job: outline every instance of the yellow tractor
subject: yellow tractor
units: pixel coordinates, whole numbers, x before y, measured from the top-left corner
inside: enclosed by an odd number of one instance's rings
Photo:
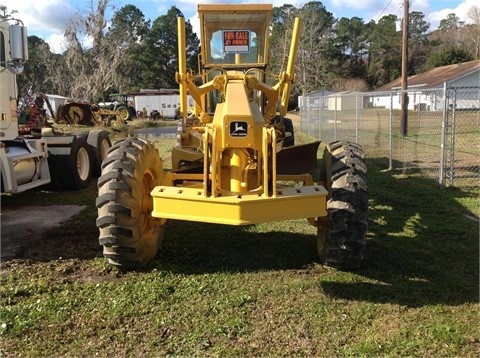
[[[178,18],[179,68],[175,78],[180,88],[180,109],[182,118],[176,145],[172,152],[172,170],[165,170],[154,143],[138,138],[128,138],[114,144],[102,164],[102,174],[98,181],[98,196],[97,200],[99,237],[106,260],[122,269],[132,269],[144,266],[156,256],[163,238],[165,222],[169,219],[184,220],[233,225],[248,225],[265,222],[305,218],[308,223],[318,228],[317,249],[321,263],[348,271],[360,267],[364,255],[368,205],[366,167],[362,147],[358,144],[339,141],[325,145],[319,172],[321,177],[315,182],[312,173],[316,167],[320,141],[294,146],[292,123],[286,116],[290,89],[295,78],[294,67],[302,21],[296,17],[292,33],[287,66],[275,78],[275,85],[267,84],[269,29],[272,6],[265,4],[199,4],[198,9],[200,20],[201,43],[200,66],[197,74],[186,68],[185,18]],[[195,100],[195,108],[187,108],[187,94]]]

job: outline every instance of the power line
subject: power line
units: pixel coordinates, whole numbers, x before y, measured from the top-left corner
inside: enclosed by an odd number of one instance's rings
[[[391,4],[393,0],[390,0],[388,3],[379,15],[375,22],[377,23],[380,18],[386,10],[390,4]]]

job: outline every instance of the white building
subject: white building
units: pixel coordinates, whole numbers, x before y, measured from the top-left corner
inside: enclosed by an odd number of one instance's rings
[[[57,110],[60,105],[65,103],[70,98],[64,96],[49,94],[45,94],[46,98],[47,97],[52,109],[54,113],[55,116],[57,111]],[[48,112],[46,112],[49,116],[50,114],[49,109],[47,104],[45,101],[43,108]]]
[[[358,110],[363,108],[363,98],[362,93],[354,91],[345,91],[341,92],[334,93],[328,96],[328,110],[338,110],[336,111],[345,110]]]
[[[434,111],[442,110],[444,105],[444,94],[443,89],[445,85],[450,92],[454,91],[453,95],[456,107],[459,109],[480,109],[480,60],[467,62],[439,67],[430,70],[420,74],[412,76],[407,79],[408,105],[408,110],[421,110]],[[375,107],[383,107],[390,108],[391,103],[393,109],[401,109],[401,77],[387,84],[376,89],[371,99],[371,104]],[[391,91],[398,91],[392,97]],[[452,93],[449,94],[452,98]]]
[[[144,89],[139,91],[141,92],[129,93],[133,98],[134,106],[137,111],[141,111],[146,110],[147,114],[149,114],[153,111],[158,111],[163,118],[173,118],[177,117],[180,109],[180,97],[178,89],[172,89],[150,90]],[[192,96],[187,96],[187,107],[191,107],[195,105]]]
[[[333,93],[333,91],[325,90],[321,90],[317,91],[311,92],[303,96],[298,96],[298,105],[299,109],[305,109],[307,108],[312,109],[327,109],[328,105],[328,101],[325,97]]]

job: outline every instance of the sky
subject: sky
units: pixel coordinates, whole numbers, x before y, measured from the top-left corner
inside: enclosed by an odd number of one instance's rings
[[[52,52],[62,53],[63,34],[69,19],[75,17],[79,12],[86,14],[91,7],[91,3],[96,4],[97,0],[0,0],[0,5],[6,6],[8,11],[16,10],[16,18],[22,20],[28,31],[29,36],[35,35],[48,42]],[[153,20],[160,16],[165,15],[170,7],[174,5],[190,20],[194,29],[198,28],[198,22],[196,11],[197,3],[242,3],[246,2],[255,3],[270,3],[274,6],[281,6],[286,3],[300,7],[308,1],[262,0],[212,0],[208,1],[198,0],[110,0],[110,4],[117,10],[128,4],[132,4],[141,10],[146,19]],[[329,12],[333,13],[335,18],[351,18],[355,16],[363,19],[365,23],[371,20],[378,20],[385,15],[394,14],[401,18],[403,13],[403,0],[323,0],[322,3]],[[431,24],[430,31],[438,27],[440,20],[445,19],[449,13],[455,13],[461,21],[468,21],[466,14],[471,7],[478,4],[478,0],[410,0],[410,12],[415,11],[424,12],[426,21]],[[107,19],[112,17],[107,14]]]

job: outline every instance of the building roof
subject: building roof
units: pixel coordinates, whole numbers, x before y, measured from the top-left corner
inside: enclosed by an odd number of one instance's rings
[[[137,96],[142,96],[163,95],[176,95],[180,94],[179,89],[140,89],[140,91],[138,92],[133,92],[129,93],[130,95]]]
[[[410,76],[407,80],[408,88],[416,87],[421,88],[434,88],[442,85],[446,82],[448,83],[477,71],[480,71],[480,60],[473,61],[434,68],[421,74]],[[401,89],[401,78],[399,78],[378,88],[374,91],[388,91]]]
[[[334,93],[334,92],[330,90],[323,89],[321,90],[313,91],[306,94],[305,97],[312,97],[325,96]]]
[[[70,99],[70,98],[58,95],[52,94],[43,94],[46,96],[50,99],[63,99],[65,100]]]

